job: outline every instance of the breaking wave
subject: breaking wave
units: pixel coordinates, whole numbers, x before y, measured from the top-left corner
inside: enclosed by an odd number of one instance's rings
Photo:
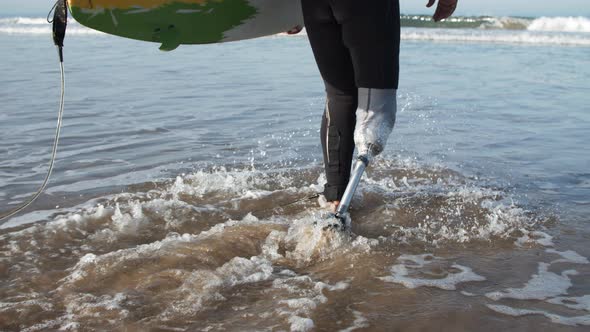
[[[527,30],[534,31],[543,31],[566,32],[575,32],[590,33],[590,19],[583,17],[542,17],[533,21],[527,26]]]
[[[581,16],[577,17],[545,17],[535,18],[513,17],[493,17],[489,16],[475,17],[461,17],[463,16],[452,17],[441,22],[436,22],[432,21],[431,17],[426,15],[401,15],[402,27],[431,28],[478,29],[519,30],[540,31],[565,32],[571,32],[586,33],[590,32],[590,19]]]
[[[507,43],[518,44],[590,46],[590,19],[583,17],[542,17],[538,19],[510,17],[453,17],[442,22],[433,22],[430,16],[420,15],[402,15],[402,38],[406,40],[416,40],[452,42]],[[30,35],[49,34],[51,29],[45,18],[12,17],[0,19],[0,34],[19,35]],[[71,19],[68,28],[68,34],[79,35],[104,35],[104,33],[84,27]],[[304,30],[299,36],[303,36],[306,34]]]

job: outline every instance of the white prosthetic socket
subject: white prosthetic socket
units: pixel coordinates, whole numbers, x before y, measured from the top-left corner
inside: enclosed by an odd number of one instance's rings
[[[364,156],[369,161],[383,151],[386,145],[388,138],[393,130],[395,122],[397,106],[396,103],[396,89],[390,89],[358,88],[358,107],[356,113],[356,124],[354,134],[354,140],[359,156]]]

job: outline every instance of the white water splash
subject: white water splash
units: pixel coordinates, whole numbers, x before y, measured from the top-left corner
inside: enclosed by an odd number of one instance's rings
[[[366,317],[363,316],[361,312],[354,310],[352,310],[353,316],[354,316],[354,320],[351,326],[345,329],[342,329],[338,331],[340,332],[351,332],[358,329],[368,328],[370,325]]]
[[[440,275],[434,275],[423,270],[424,267],[435,262],[442,262],[441,258],[436,257],[431,254],[425,254],[421,255],[402,255],[397,259],[403,264],[398,264],[391,267],[392,276],[381,277],[380,279],[387,282],[398,283],[403,285],[408,288],[427,287],[434,287],[446,290],[456,290],[457,285],[461,283],[486,280],[485,277],[475,274],[469,267],[453,264],[443,273],[444,277],[441,278]],[[413,277],[418,273],[426,275],[423,277]]]
[[[567,290],[572,286],[569,276],[577,275],[579,273],[574,270],[569,270],[565,271],[560,274],[557,274],[548,270],[550,264],[546,263],[539,263],[538,273],[533,275],[531,280],[528,281],[523,288],[509,288],[503,291],[486,293],[486,297],[496,301],[501,299],[508,298],[522,300],[543,300],[552,297],[564,294],[567,294]]]
[[[564,263],[584,264],[588,264],[590,263],[588,259],[588,258],[582,256],[576,252],[571,250],[563,251],[563,252],[555,250],[556,249],[547,249],[546,252],[558,255],[562,257],[562,259],[559,259],[551,262],[552,264],[555,263],[559,263],[566,262]]]
[[[584,316],[575,316],[571,317],[563,316],[541,310],[520,309],[514,308],[508,306],[500,305],[494,305],[488,304],[487,307],[494,311],[507,315],[518,317],[518,316],[535,315],[542,315],[550,319],[554,323],[573,326],[578,325],[590,325],[590,315]]]
[[[578,297],[557,297],[547,300],[547,302],[564,306],[571,309],[580,310],[584,310],[590,312],[590,295],[586,295]]]

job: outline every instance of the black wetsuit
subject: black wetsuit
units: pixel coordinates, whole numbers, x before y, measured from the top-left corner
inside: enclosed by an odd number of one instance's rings
[[[322,121],[321,134],[327,183],[324,188],[324,195],[328,201],[340,200],[349,180],[354,148],[353,134],[355,125],[355,112],[358,105],[358,88],[398,89],[400,28],[399,0],[302,0],[304,21],[316,61],[325,84],[327,95],[326,107]]]

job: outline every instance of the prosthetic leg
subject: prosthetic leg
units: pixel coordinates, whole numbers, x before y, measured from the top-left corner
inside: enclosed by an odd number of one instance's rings
[[[357,160],[354,164],[348,184],[334,216],[338,223],[336,227],[342,230],[349,230],[351,221],[348,212],[350,204],[364,171],[374,157],[381,153],[384,149],[395,124],[397,106],[396,105],[396,89],[377,89],[359,88],[358,99],[358,108],[356,112],[356,124],[354,134],[355,145],[358,152]]]

